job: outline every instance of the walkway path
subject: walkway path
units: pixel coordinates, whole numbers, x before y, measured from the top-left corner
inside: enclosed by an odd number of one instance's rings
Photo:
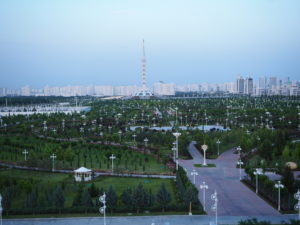
[[[198,168],[194,167],[193,164],[202,164],[204,159],[194,145],[196,142],[192,142],[189,147],[189,151],[193,158],[192,160],[180,160],[179,163],[182,167],[186,169],[190,179],[193,183],[193,178],[190,174],[194,168],[199,174],[196,178],[196,186],[199,191],[199,199],[203,205],[203,193],[199,186],[204,180],[209,187],[206,193],[206,211],[208,215],[214,215],[214,212],[211,211],[211,207],[213,202],[211,199],[211,194],[216,190],[218,194],[218,214],[225,216],[277,216],[281,214],[255,194],[255,193],[239,181],[239,169],[236,168],[236,163],[238,160],[238,154],[233,154],[234,149],[229,150],[220,155],[217,160],[208,160],[208,163],[212,163],[216,165],[216,167]],[[242,175],[244,175],[243,171]]]
[[[95,176],[110,176],[127,177],[131,177],[150,178],[156,178],[169,179],[173,179],[177,177],[173,175],[148,174],[144,174],[128,173],[119,173],[103,172],[99,172],[95,171]],[[38,171],[45,172],[52,172],[47,169],[32,167],[20,166],[12,164],[0,162],[0,166],[4,166],[6,167],[19,169],[26,170]],[[57,169],[53,172],[58,173],[69,173],[73,174],[74,172],[74,170],[69,170]]]
[[[119,217],[111,217],[107,218],[107,225],[166,225],[204,225],[213,224],[215,218],[212,216],[173,216],[170,215],[166,216],[143,216],[135,217],[137,216]],[[96,225],[103,224],[103,218],[97,217],[88,217],[84,218],[58,218],[24,219],[7,219],[3,221],[3,225]],[[280,224],[282,220],[286,221],[298,218],[294,215],[281,215],[283,216],[267,217],[258,217],[258,220],[266,220],[276,224]],[[232,225],[236,224],[241,220],[249,219],[252,217],[242,217],[222,216],[224,217],[219,217],[218,224],[223,224]]]

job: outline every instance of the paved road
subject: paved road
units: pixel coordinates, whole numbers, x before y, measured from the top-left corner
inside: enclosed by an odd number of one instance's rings
[[[211,216],[143,216],[139,217],[113,217],[107,218],[106,224],[109,225],[167,225],[204,225],[214,224],[215,217]],[[103,225],[103,218],[97,217],[90,217],[88,218],[54,218],[32,219],[11,219],[3,220],[3,225]],[[223,224],[232,225],[237,224],[241,220],[249,219],[253,217],[236,217],[224,216],[218,218],[218,224]],[[292,215],[288,216],[287,215],[283,216],[279,216],[271,218],[267,216],[263,217],[259,217],[258,220],[265,220],[269,221],[273,223],[280,224],[282,220],[287,221],[290,219],[296,219],[296,215]]]
[[[209,187],[206,193],[206,211],[208,215],[215,215],[211,208],[213,202],[211,199],[211,194],[216,190],[218,194],[218,211],[219,215],[228,216],[277,216],[281,214],[268,204],[247,187],[239,181],[239,169],[236,168],[236,163],[238,160],[238,154],[233,154],[233,149],[227,151],[222,154],[215,160],[208,160],[208,163],[212,163],[216,164],[216,167],[206,168],[195,168],[193,164],[203,163],[203,157],[194,146],[194,141],[189,145],[189,150],[193,158],[192,160],[180,160],[179,164],[187,170],[189,178],[193,183],[193,178],[190,174],[194,168],[199,174],[196,178],[196,186],[199,191],[199,199],[203,205],[203,193],[199,186],[204,180]]]

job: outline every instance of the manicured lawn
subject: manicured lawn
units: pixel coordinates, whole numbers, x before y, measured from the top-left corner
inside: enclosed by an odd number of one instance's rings
[[[51,183],[51,184],[55,183],[60,182],[70,177],[70,175],[68,174],[56,173],[42,172],[26,170],[9,169],[5,169],[5,170],[0,171],[0,176],[8,177],[16,179],[30,179],[37,182],[47,183]]]
[[[203,168],[208,167],[216,167],[216,165],[214,164],[208,164],[205,166],[202,165],[204,164],[194,164],[194,167],[199,167],[197,168],[205,167]]]
[[[107,170],[111,170],[111,161],[109,158],[113,153],[116,157],[114,161],[114,167],[116,172],[123,172],[128,173],[132,172],[153,173],[167,173],[172,171],[153,156],[129,149],[123,146],[110,146],[98,144],[79,143],[59,142],[55,142],[45,139],[41,139],[33,137],[28,138],[26,137],[20,136],[18,137],[0,137],[0,144],[2,148],[0,152],[0,161],[16,163],[31,167],[37,167],[51,170],[52,166],[52,162],[50,158],[51,153],[55,153],[57,157],[55,161],[55,168],[66,169],[72,168],[74,169],[82,166],[93,169]],[[28,149],[27,161],[24,160],[24,156],[22,153],[24,149]]]

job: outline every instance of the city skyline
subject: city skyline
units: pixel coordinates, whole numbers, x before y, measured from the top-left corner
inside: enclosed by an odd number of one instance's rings
[[[244,74],[258,80],[260,76],[290,77],[292,81],[299,77],[300,67],[298,60],[300,56],[299,33],[300,21],[300,3],[296,1],[271,0],[246,2],[230,0],[225,2],[217,1],[172,1],[141,3],[135,0],[115,3],[102,3],[95,1],[64,1],[60,2],[31,0],[22,2],[14,0],[0,2],[0,82],[2,87],[17,88],[27,85],[40,88],[47,84],[51,86],[80,85],[98,84],[118,86],[123,85],[140,85],[141,61],[140,41],[145,38],[147,49],[147,69],[150,84],[160,81],[168,83],[173,82],[178,84],[206,82],[210,83],[227,82],[238,74]]]
[[[290,77],[280,78],[273,76],[269,77],[263,76],[256,80],[249,76],[238,75],[234,81],[221,83],[210,83],[206,82],[202,83],[188,83],[179,85],[174,83],[170,83],[158,82],[154,83],[150,86],[144,87],[140,85],[124,85],[120,86],[106,85],[96,85],[92,84],[88,85],[83,85],[51,86],[47,85],[42,88],[34,88],[28,85],[24,86],[19,89],[11,89],[0,87],[0,97],[3,96],[83,96],[87,95],[96,96],[136,96],[144,88],[153,95],[158,96],[174,96],[177,92],[212,93],[245,94],[251,96],[273,95],[294,96],[300,96],[300,82],[296,80],[291,80]],[[144,81],[142,75],[142,84]],[[144,68],[143,63],[142,66]]]

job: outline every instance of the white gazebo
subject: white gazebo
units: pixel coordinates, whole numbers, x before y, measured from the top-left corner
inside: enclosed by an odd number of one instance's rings
[[[75,176],[74,174],[75,180],[75,181],[79,182],[84,181],[90,181],[92,178],[92,170],[88,169],[84,167],[80,167],[79,169],[75,170],[74,169]]]

